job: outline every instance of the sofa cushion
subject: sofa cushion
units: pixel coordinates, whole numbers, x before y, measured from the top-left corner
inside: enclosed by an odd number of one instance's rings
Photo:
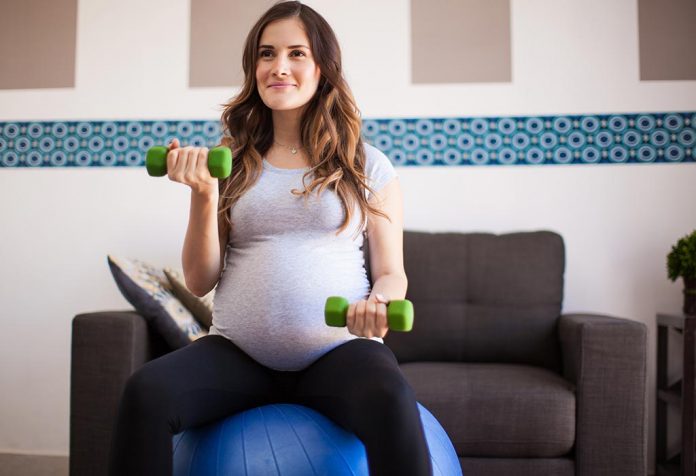
[[[120,258],[108,255],[108,263],[113,276],[119,289],[123,295],[146,320],[153,329],[158,332],[172,349],[178,349],[207,334],[191,313],[173,293],[171,285],[161,269],[140,260]]]
[[[557,374],[543,368],[516,364],[500,364],[415,362],[402,364],[401,369],[414,390],[418,401],[431,411],[444,427],[460,457],[534,457],[547,458],[565,456],[571,451],[575,438],[575,425],[576,403],[573,385]]]
[[[215,296],[215,289],[211,290],[209,293],[202,297],[196,296],[187,288],[183,274],[180,270],[167,267],[163,271],[171,286],[174,294],[186,307],[203,328],[208,332],[212,324],[214,294]]]
[[[407,296],[414,304],[415,316],[413,331],[406,333],[389,332],[384,341],[394,352],[400,362],[421,361],[496,362],[538,365],[560,372],[560,351],[557,336],[557,321],[561,311],[565,260],[563,239],[557,233],[550,231],[521,232],[498,235],[483,233],[432,233],[405,231],[404,236],[404,265],[409,282]]]
[[[570,458],[482,458],[466,457],[460,459],[460,464],[464,475],[508,476],[512,475],[517,476],[576,476],[574,460]]]

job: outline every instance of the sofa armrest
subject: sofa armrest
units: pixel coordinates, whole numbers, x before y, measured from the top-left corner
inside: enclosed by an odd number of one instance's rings
[[[74,317],[72,323],[71,373],[70,382],[70,476],[91,476],[106,475],[112,430],[123,388],[130,375],[147,361],[166,351],[162,338],[148,330],[147,323],[141,315],[133,311],[107,311],[81,314]]]
[[[558,327],[562,353],[564,377],[576,385],[577,412],[576,425],[576,476],[629,475],[645,475],[647,471],[647,329],[644,323],[602,315],[568,314],[561,316]]]

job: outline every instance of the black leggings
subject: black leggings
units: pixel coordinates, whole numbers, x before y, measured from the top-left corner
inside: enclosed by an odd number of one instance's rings
[[[126,383],[118,411],[111,448],[109,476],[172,476],[172,435],[191,427],[207,424],[250,408],[272,403],[295,403],[313,408],[356,435],[365,445],[370,476],[393,475],[430,476],[432,472],[429,454],[413,391],[401,372],[394,354],[385,344],[362,338],[349,341],[335,348],[301,371],[277,371],[261,365],[224,336],[209,334],[184,347],[149,362],[135,372]]]

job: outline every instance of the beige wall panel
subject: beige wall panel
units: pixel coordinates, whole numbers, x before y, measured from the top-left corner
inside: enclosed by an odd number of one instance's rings
[[[240,86],[243,82],[242,59],[243,49],[247,34],[261,15],[275,2],[271,0],[256,0],[252,1],[236,0],[191,0],[191,24],[189,66],[189,87],[221,87]]]
[[[411,0],[411,11],[412,83],[460,83],[483,82],[511,82],[511,55],[510,4],[509,0]]]
[[[0,89],[74,88],[75,83],[76,29],[77,21],[77,0],[0,0]]]
[[[640,67],[640,80],[696,80],[696,0],[638,0],[638,8]]]

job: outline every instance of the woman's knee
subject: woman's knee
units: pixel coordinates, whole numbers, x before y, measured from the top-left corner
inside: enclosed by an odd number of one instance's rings
[[[122,396],[122,404],[132,412],[143,413],[150,415],[158,409],[164,406],[166,397],[169,393],[165,385],[155,371],[146,364],[146,365],[136,370],[127,380],[125,384]]]
[[[370,381],[356,392],[356,398],[360,407],[372,411],[381,415],[393,415],[397,417],[411,411],[416,400],[414,392],[412,388],[404,378],[400,375],[381,376],[383,378],[375,379],[365,379]]]

